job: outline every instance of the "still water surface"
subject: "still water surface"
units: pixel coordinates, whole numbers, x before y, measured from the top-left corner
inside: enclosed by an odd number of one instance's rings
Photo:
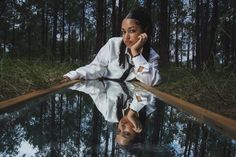
[[[122,84],[110,81],[101,81],[93,80],[79,83],[70,87],[30,101],[16,107],[7,109],[0,111],[0,156],[79,156],[145,156],[172,157],[176,156],[181,157],[203,156],[214,157],[236,157],[236,144],[235,140],[225,136],[221,133],[216,131],[205,123],[199,123],[196,118],[167,104],[163,103],[150,93],[140,88],[134,86],[130,83]],[[138,113],[138,118],[131,127],[137,124],[142,132],[136,133],[131,143],[123,147],[117,143],[117,136],[122,130],[118,130],[118,122],[130,111],[134,111]]]

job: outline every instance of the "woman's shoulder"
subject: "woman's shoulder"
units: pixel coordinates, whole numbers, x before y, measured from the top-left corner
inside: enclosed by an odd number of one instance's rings
[[[120,44],[122,40],[122,37],[113,37],[109,39],[108,42],[111,43],[116,44],[116,43]]]
[[[117,53],[118,53],[120,48],[120,45],[122,41],[122,37],[113,37],[109,39],[108,42],[107,42],[110,48],[110,49],[114,50],[116,50],[112,52]]]

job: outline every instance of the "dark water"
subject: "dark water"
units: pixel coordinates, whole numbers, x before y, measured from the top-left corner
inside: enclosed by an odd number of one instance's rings
[[[148,92],[136,87],[129,83],[121,85],[117,83],[108,81],[87,81],[34,100],[0,112],[0,156],[92,156],[148,156],[169,157],[178,156],[236,157],[236,141],[225,136],[221,133],[216,131],[205,123],[198,123],[197,119],[179,110],[160,101]],[[117,123],[123,115],[121,110],[127,107],[128,103],[130,108],[137,109],[142,129],[141,133],[137,133],[132,143],[124,147],[117,144],[116,138],[117,134]]]

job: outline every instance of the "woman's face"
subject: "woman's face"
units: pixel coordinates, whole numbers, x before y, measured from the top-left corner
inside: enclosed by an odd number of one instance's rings
[[[127,118],[125,115],[120,121],[118,125],[117,133],[116,137],[116,141],[121,145],[126,145],[128,144],[135,138],[136,134],[136,133],[133,129],[134,126],[132,124]]]
[[[121,31],[122,33],[122,37],[124,42],[126,46],[126,47],[131,48],[131,46],[135,44],[138,40],[139,39],[138,37],[142,32],[143,34],[143,32],[140,25],[138,25],[137,20],[133,19],[125,18],[122,22]]]

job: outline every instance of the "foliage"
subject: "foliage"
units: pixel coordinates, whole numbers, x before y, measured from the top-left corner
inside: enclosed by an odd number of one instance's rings
[[[235,69],[235,32],[234,28],[235,24],[235,16],[234,12],[235,8],[233,1],[214,0],[204,1],[200,1],[168,0],[168,7],[163,11],[168,13],[166,24],[167,29],[163,39],[160,38],[162,27],[161,22],[163,9],[161,5],[164,0],[144,1],[137,0],[115,1],[100,1],[90,0],[85,2],[81,0],[73,0],[67,1],[63,0],[33,1],[20,1],[6,0],[0,2],[0,56],[9,55],[15,57],[37,57],[42,55],[49,56],[54,59],[59,59],[62,61],[86,60],[92,55],[97,53],[95,46],[98,41],[102,40],[102,43],[106,42],[110,37],[119,35],[120,33],[113,34],[114,28],[119,32],[121,19],[126,15],[128,11],[138,5],[145,6],[151,14],[154,25],[152,39],[153,47],[158,50],[162,60],[175,61],[176,65],[181,64],[187,60],[194,67],[203,69],[201,65],[205,64],[209,67],[214,67],[219,64],[222,66],[229,66]],[[97,4],[104,2],[103,11],[99,17],[103,17],[103,22],[98,26],[98,20]],[[163,55],[162,46],[168,47],[168,55]],[[103,35],[101,40],[98,35],[98,31]],[[100,30],[96,29],[103,28]]]
[[[42,88],[47,88],[55,84],[62,76],[62,75],[70,69],[75,68],[73,65],[69,64],[61,64],[49,62],[50,61],[42,62],[41,60],[37,60],[31,61],[22,59],[13,59],[5,58],[0,60],[0,95],[0,99],[5,99],[16,96],[21,95],[30,91]],[[53,81],[50,80],[52,79]]]

